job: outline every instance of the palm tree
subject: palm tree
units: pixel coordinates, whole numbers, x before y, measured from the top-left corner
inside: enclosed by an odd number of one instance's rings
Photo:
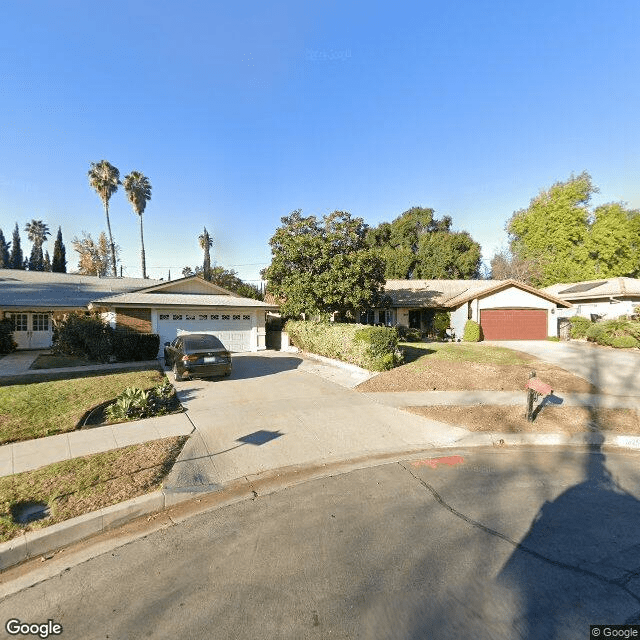
[[[124,179],[123,185],[134,211],[140,217],[141,249],[142,277],[146,279],[146,268],[144,244],[143,233],[143,220],[142,216],[146,207],[146,203],[151,199],[151,185],[147,177],[140,172],[134,170],[128,175]]]
[[[209,280],[211,272],[210,257],[210,253],[209,248],[213,245],[213,241],[205,227],[203,233],[198,238],[200,246],[204,250],[203,273],[203,277],[207,280]]]
[[[41,220],[32,219],[32,221],[26,224],[25,229],[29,239],[33,244],[31,255],[29,261],[29,269],[35,271],[44,271],[44,262],[42,246],[50,234],[48,226]]]
[[[111,253],[113,276],[117,278],[117,267],[115,249],[112,236],[109,217],[109,201],[112,195],[117,191],[118,187],[121,183],[119,177],[119,170],[104,159],[97,163],[92,162],[88,174],[90,186],[97,192],[104,205],[107,223]]]

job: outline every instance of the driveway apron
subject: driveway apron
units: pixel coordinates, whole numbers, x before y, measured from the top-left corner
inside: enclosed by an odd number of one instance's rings
[[[165,483],[165,489],[177,491],[213,490],[235,479],[285,467],[332,462],[379,453],[400,452],[449,445],[467,435],[468,431],[416,416],[376,402],[371,399],[303,370],[306,361],[296,354],[266,352],[262,354],[238,354],[233,356],[233,372],[230,379],[196,380],[177,383],[178,394],[197,431],[190,439]]]
[[[607,393],[622,396],[640,396],[640,350],[619,350],[599,346],[584,342],[518,341],[499,341],[492,344],[528,353],[586,379]]]

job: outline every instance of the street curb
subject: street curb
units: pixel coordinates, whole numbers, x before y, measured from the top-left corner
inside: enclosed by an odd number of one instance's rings
[[[640,450],[640,436],[619,435],[607,436],[597,432],[572,435],[556,434],[505,434],[493,433],[473,433],[456,441],[427,448],[421,447],[408,450],[393,450],[341,460],[335,459],[306,464],[301,467],[284,467],[263,472],[258,475],[238,477],[220,489],[211,491],[185,491],[159,490],[38,530],[29,532],[0,544],[0,572],[38,556],[48,559],[47,555],[92,536],[115,529],[140,517],[163,512],[192,500],[204,501],[208,496],[220,495],[219,507],[229,503],[226,494],[233,495],[231,502],[258,496],[253,483],[259,483],[264,489],[260,495],[265,495],[298,483],[369,467],[450,449],[480,448],[499,448],[530,446],[584,446],[621,449],[635,451]],[[185,520],[188,516],[170,519],[175,523]],[[287,480],[292,474],[298,478],[295,482]]]
[[[353,373],[372,376],[378,375],[379,372],[374,372],[349,363],[308,352],[302,351],[302,355],[321,362],[325,364],[337,367]]]
[[[202,496],[202,492],[186,492],[178,494],[160,490],[97,510],[44,528],[28,532],[16,538],[0,544],[0,572],[31,558],[50,553],[96,534],[115,529],[126,523],[139,517],[163,511],[182,502],[190,500],[197,496]]]

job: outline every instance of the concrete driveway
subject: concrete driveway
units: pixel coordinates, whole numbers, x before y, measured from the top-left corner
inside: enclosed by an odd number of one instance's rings
[[[184,381],[176,384],[179,396],[197,430],[189,440],[165,484],[165,488],[179,491],[198,490],[216,490],[232,480],[271,470],[303,465],[322,464],[385,453],[398,453],[451,444],[468,435],[468,431],[419,417],[382,404],[317,375],[318,364],[294,354],[268,351],[260,354],[249,353],[233,355],[233,375],[226,379]]]
[[[602,389],[606,393],[623,396],[640,396],[640,350],[618,350],[601,346],[586,342],[512,341],[500,341],[490,343],[528,353],[586,379]]]

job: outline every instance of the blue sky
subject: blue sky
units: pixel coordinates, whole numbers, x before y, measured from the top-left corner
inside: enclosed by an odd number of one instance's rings
[[[318,216],[343,209],[373,225],[393,219],[412,206],[432,207],[438,216],[451,215],[455,229],[468,231],[482,246],[485,261],[508,242],[504,227],[510,215],[551,184],[587,169],[601,191],[595,202],[620,201],[640,208],[640,38],[640,4],[635,0],[575,0],[418,2],[149,2],[25,2],[3,3],[0,9],[0,226],[8,240],[17,221],[26,254],[30,250],[23,227],[32,218],[45,220],[54,234],[61,224],[71,271],[78,264],[70,240],[85,231],[96,237],[107,228],[101,202],[85,178],[91,161],[108,160],[124,175],[136,168],[149,177],[154,191],[144,216],[147,269],[150,277],[179,277],[182,267],[203,261],[196,239],[204,226],[214,235],[214,260],[254,282],[270,260],[269,239],[283,216],[296,209]],[[138,221],[121,189],[110,201],[111,225],[126,275],[140,276]]]

